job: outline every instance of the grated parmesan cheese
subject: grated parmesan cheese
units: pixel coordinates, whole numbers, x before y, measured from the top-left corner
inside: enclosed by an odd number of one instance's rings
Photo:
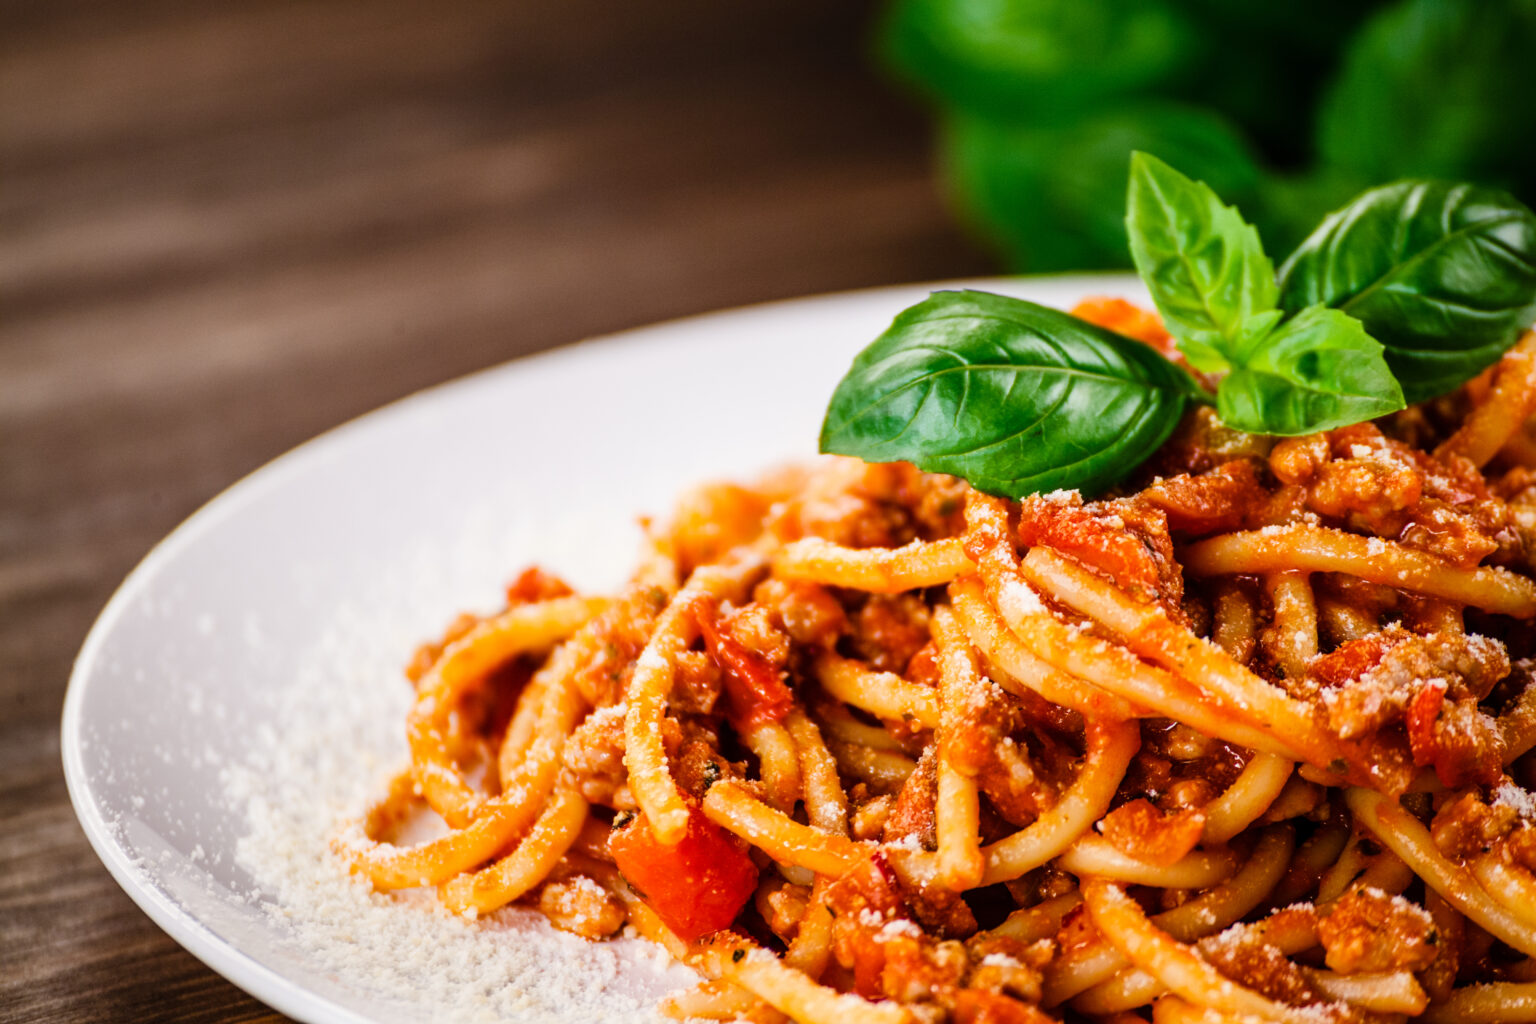
[[[904,918],[893,918],[882,926],[878,938],[884,940],[901,937],[921,938],[924,934],[921,928],[913,922]]]
[[[1520,818],[1529,819],[1536,818],[1536,795],[1510,781],[1506,781],[1493,792],[1495,806],[1507,807],[1515,811]]]
[[[230,758],[219,770],[223,793],[245,820],[235,860],[256,882],[245,898],[286,935],[295,959],[328,974],[343,992],[359,993],[372,1006],[390,1007],[387,1019],[548,1024],[587,1020],[650,1024],[664,1020],[655,1006],[662,996],[697,982],[694,972],[673,962],[662,948],[632,936],[598,944],[554,929],[537,911],[514,906],[476,917],[450,915],[427,888],[380,894],[351,872],[331,844],[355,848],[367,839],[353,822],[407,758],[403,727],[412,691],[399,670],[424,621],[454,605],[455,597],[404,584],[381,600],[415,601],[414,608],[337,609],[316,648],[303,658],[303,674],[273,694],[275,728],[256,729],[251,750],[243,759]],[[417,823],[401,837],[406,842],[434,823]]]
[[[1046,608],[1039,596],[1029,584],[1021,580],[1009,579],[1003,583],[999,597],[1000,608],[1009,619],[1019,618],[1046,613]]]

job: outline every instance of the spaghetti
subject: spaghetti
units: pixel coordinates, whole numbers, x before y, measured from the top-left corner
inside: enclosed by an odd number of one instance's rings
[[[336,848],[378,890],[434,885],[449,910],[475,916],[522,899],[561,927],[598,940],[629,926],[699,970],[706,981],[663,1005],[673,1016],[764,1021],[997,1024],[1079,1018],[1113,1021],[1536,1021],[1536,759],[1536,470],[1522,423],[1536,405],[1536,336],[1530,336],[1457,395],[1372,423],[1281,441],[1232,434],[1203,410],[1190,414],[1135,486],[1094,502],[1066,492],[1009,502],[909,467],[832,459],[748,486],[710,486],[688,496],[671,527],[653,530],[634,580],[612,599],[580,597],[539,569],[521,575],[497,615],[462,620],[412,664],[411,764]],[[392,841],[404,820],[430,809],[447,833],[411,847]],[[1123,307],[1099,301],[1079,311],[1124,322]]]

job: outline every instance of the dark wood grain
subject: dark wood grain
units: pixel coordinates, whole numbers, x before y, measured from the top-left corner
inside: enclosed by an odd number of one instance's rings
[[[59,767],[57,724],[68,669],[88,626],[118,581],[161,535],[228,484],[305,438],[395,397],[509,358],[599,333],[689,313],[810,292],[984,272],[988,262],[954,230],[931,182],[923,119],[870,72],[863,54],[871,7],[809,0],[657,0],[643,5],[584,0],[197,3],[193,1],[0,3],[0,1016],[8,1021],[281,1019],[176,948],[114,885],[73,820]]]

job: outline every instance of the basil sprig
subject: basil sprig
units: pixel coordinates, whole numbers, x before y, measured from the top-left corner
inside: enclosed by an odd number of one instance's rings
[[[1280,318],[1274,270],[1255,229],[1202,182],[1194,182],[1156,158],[1139,152],[1132,155],[1126,217],[1132,256],[1142,278],[1150,290],[1168,330],[1179,339],[1181,351],[1195,368],[1208,373],[1231,369],[1236,350],[1268,332]]]
[[[1323,223],[1276,275],[1255,230],[1207,186],[1140,152],[1132,160],[1127,219],[1133,259],[1180,350],[1196,370],[1220,376],[1213,404],[1226,425],[1257,434],[1300,435],[1371,419],[1405,407],[1404,390],[1415,401],[1453,389],[1497,358],[1536,312],[1536,215],[1502,192],[1434,182],[1402,182],[1367,192]],[[1125,477],[1167,439],[1190,402],[1213,401],[1190,374],[1141,343],[1032,302],[980,292],[939,292],[905,311],[858,357],[835,391],[823,424],[821,450],[963,476],[983,491],[1013,497],[1059,488],[1099,491]]]
[[[1409,180],[1369,190],[1323,221],[1281,268],[1281,306],[1292,311],[1319,304],[1337,308],[1362,322],[1369,334],[1385,346],[1385,358],[1410,402],[1422,401],[1457,387],[1497,360],[1536,313],[1536,214],[1504,192],[1465,184]]]
[[[1132,156],[1126,219],[1133,259],[1167,327],[1191,365],[1207,373],[1228,371],[1216,391],[1218,413],[1228,425],[1247,432],[1290,435],[1330,429],[1393,412],[1405,406],[1402,393],[1383,356],[1383,348],[1348,314],[1316,305],[1287,320],[1281,308],[1274,270],[1255,229],[1203,183],[1193,181],[1154,157],[1138,152]]]
[[[963,476],[981,490],[1014,496],[1060,488],[1098,489],[1109,485],[1152,453],[1170,434],[1198,387],[1188,374],[1149,347],[1061,312],[1019,299],[977,291],[939,292],[899,314],[889,329],[859,355],[832,397],[821,434],[821,451],[858,456],[872,462],[905,460],[925,470]]]

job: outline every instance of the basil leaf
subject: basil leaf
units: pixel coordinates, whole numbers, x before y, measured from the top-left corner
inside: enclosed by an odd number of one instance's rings
[[[900,314],[885,333],[859,354],[833,395],[822,429],[820,450],[876,461],[908,461],[925,470],[962,476],[983,491],[1013,497],[1060,488],[1099,491],[1132,471],[1172,432],[1190,398],[1200,393],[1190,376],[1147,346],[1057,311],[1019,299],[976,291],[938,292]]]
[[[1362,322],[1369,333],[1386,347],[1386,358],[1410,402],[1422,401],[1460,385],[1496,360],[1536,312],[1536,215],[1512,197],[1497,190],[1437,181],[1403,181],[1367,191],[1326,219],[1281,268],[1281,303],[1289,310],[1320,303],[1339,308]]]
[[[1306,309],[1247,346],[1242,363],[1222,380],[1217,395],[1217,413],[1226,425],[1253,433],[1288,435],[1306,434],[1364,421],[1404,408],[1403,394],[1383,359],[1383,346],[1371,338],[1357,320],[1335,309],[1316,306]]]
[[[1243,336],[1243,327],[1254,315],[1275,309],[1277,294],[1273,268],[1255,231],[1233,207],[1226,206],[1206,184],[1191,180],[1155,157],[1139,152],[1132,155],[1126,220],[1134,262],[1170,332],[1179,339],[1181,350],[1197,369],[1212,373],[1232,366],[1234,348]]]

